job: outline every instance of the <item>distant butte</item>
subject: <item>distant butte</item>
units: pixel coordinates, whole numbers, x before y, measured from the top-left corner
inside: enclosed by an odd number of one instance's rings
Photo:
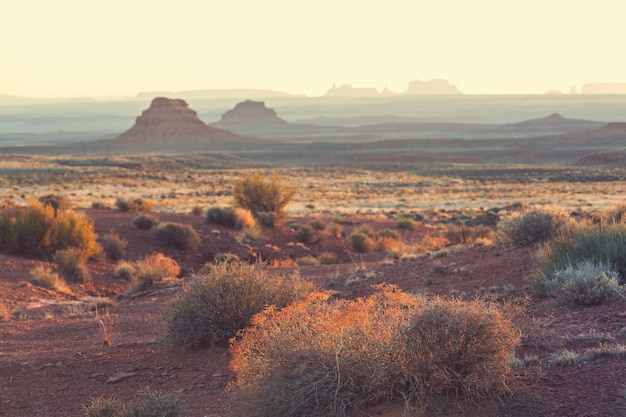
[[[462,94],[456,86],[444,79],[435,79],[427,81],[415,80],[409,82],[408,90],[403,94],[412,95],[458,95]]]
[[[135,123],[131,128],[114,139],[106,141],[106,145],[116,149],[140,150],[145,152],[160,151],[177,151],[204,150],[212,146],[226,144],[240,141],[242,137],[228,131],[208,126],[198,118],[196,111],[190,109],[184,100],[159,97],[152,100],[150,107],[142,112],[136,119]]]
[[[270,128],[286,126],[289,123],[278,117],[275,110],[266,107],[264,102],[258,101],[247,100],[237,104],[233,109],[227,111],[222,115],[221,120],[210,125],[215,127],[224,129],[239,128]]]

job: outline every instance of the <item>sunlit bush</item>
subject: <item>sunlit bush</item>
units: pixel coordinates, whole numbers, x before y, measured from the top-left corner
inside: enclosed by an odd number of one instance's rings
[[[231,343],[231,367],[236,375],[234,394],[237,399],[232,415],[251,417],[342,416],[351,415],[383,401],[401,403],[407,411],[424,413],[436,398],[477,401],[483,397],[506,395],[510,371],[508,360],[520,340],[507,315],[479,301],[468,302],[411,296],[387,285],[369,298],[350,301],[331,298],[331,293],[314,293],[305,300],[282,309],[268,308],[253,318],[251,326],[245,329]]]
[[[268,273],[262,263],[252,265],[236,261],[218,263],[207,267],[195,276],[182,293],[172,304],[166,314],[167,324],[167,340],[172,345],[187,348],[227,344],[228,340],[249,324],[251,317],[269,305],[274,305],[280,308],[299,300],[316,289],[313,284],[301,279],[297,273],[287,276],[273,275]]]

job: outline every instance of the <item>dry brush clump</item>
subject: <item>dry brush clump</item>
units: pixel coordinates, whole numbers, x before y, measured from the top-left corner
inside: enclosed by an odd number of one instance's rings
[[[76,248],[80,250],[85,258],[93,257],[102,250],[96,241],[97,237],[93,224],[84,214],[74,212],[70,210],[56,212],[52,206],[44,204],[36,200],[30,200],[28,207],[8,207],[0,210],[0,250],[8,252],[30,255],[35,254],[47,254],[69,248]]]
[[[159,225],[159,221],[153,217],[145,214],[141,214],[133,219],[132,224],[139,229],[144,230],[149,230]]]
[[[170,345],[191,348],[227,344],[229,339],[237,334],[239,330],[249,325],[251,317],[269,305],[274,305],[280,308],[299,300],[317,288],[313,284],[300,278],[296,271],[288,276],[270,275],[262,263],[250,264],[235,261],[217,263],[206,267],[195,276],[169,308],[166,314],[167,326],[167,334],[166,338]]]
[[[130,281],[130,291],[135,292],[146,289],[156,283],[175,278],[180,274],[180,267],[176,261],[160,253],[148,255],[147,256],[133,263],[127,262],[121,262],[117,267],[114,274],[119,277]]]
[[[370,297],[350,301],[331,299],[331,293],[314,293],[305,300],[279,310],[271,307],[252,318],[252,324],[231,341],[232,368],[236,374],[233,395],[237,398],[232,415],[251,417],[290,416],[333,417],[345,416],[383,402],[396,402],[403,405],[407,413],[425,413],[433,403],[453,396],[460,403],[464,400],[475,401],[488,397],[502,398],[509,393],[507,383],[510,375],[509,358],[521,340],[509,317],[500,309],[479,301],[470,302],[413,296],[386,285]]]
[[[72,295],[73,293],[63,278],[59,276],[56,272],[52,271],[52,269],[47,267],[39,266],[34,269],[30,272],[32,284],[56,291],[64,294]]]
[[[91,404],[85,408],[86,417],[176,417],[181,416],[184,410],[182,401],[177,394],[160,392],[149,388],[143,388],[127,403],[122,403],[112,398],[107,398],[101,397],[93,399]]]
[[[285,186],[277,175],[272,175],[268,178],[264,176],[259,172],[245,176],[235,183],[232,193],[236,207],[244,208],[250,210],[264,225],[273,226],[280,219],[284,216],[284,210],[293,198],[295,194],[295,190]]]
[[[544,208],[529,208],[522,211],[512,213],[501,220],[498,226],[498,231],[502,239],[516,246],[523,247],[531,247],[545,242],[553,238],[565,230],[573,222],[568,214],[554,207]]]
[[[108,258],[114,261],[117,261],[123,258],[125,254],[125,250],[129,242],[122,238],[116,233],[109,233],[102,238],[102,246],[105,253]]]
[[[154,208],[156,204],[154,201],[140,198],[130,199],[122,198],[118,198],[115,203],[118,210],[128,212],[151,212]]]
[[[194,228],[190,225],[171,222],[164,222],[153,228],[150,231],[152,239],[163,245],[184,250],[195,250],[198,246],[200,242],[200,237]]]

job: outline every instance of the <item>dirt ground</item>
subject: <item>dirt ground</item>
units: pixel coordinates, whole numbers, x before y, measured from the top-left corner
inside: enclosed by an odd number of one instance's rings
[[[532,298],[527,281],[534,268],[534,256],[530,249],[510,248],[498,243],[451,248],[435,257],[421,250],[402,261],[384,261],[384,253],[358,255],[349,250],[345,238],[327,236],[317,243],[300,244],[294,231],[285,226],[264,230],[256,240],[247,239],[239,232],[206,223],[202,216],[153,213],[160,221],[174,221],[193,225],[203,238],[197,251],[189,253],[160,246],[151,240],[148,232],[131,226],[135,214],[106,209],[87,209],[86,214],[93,220],[99,236],[115,232],[128,241],[125,259],[136,260],[148,254],[160,252],[175,259],[181,266],[182,278],[166,282],[132,295],[125,293],[128,283],[114,276],[115,263],[104,259],[88,264],[95,280],[91,288],[71,283],[75,296],[67,296],[30,284],[29,272],[38,265],[49,265],[43,260],[0,255],[0,299],[10,312],[10,318],[0,322],[0,416],[23,417],[52,416],[85,416],[85,407],[93,398],[113,396],[125,402],[144,386],[180,394],[186,407],[185,417],[225,416],[235,399],[229,395],[228,386],[235,376],[229,369],[229,352],[224,347],[187,352],[168,348],[161,342],[165,332],[163,312],[193,273],[222,253],[234,253],[243,259],[262,258],[269,261],[271,270],[281,274],[298,267],[301,275],[337,292],[344,297],[358,297],[372,292],[370,285],[383,282],[394,284],[407,291],[460,296],[468,299],[479,297],[520,304],[523,312],[516,319],[521,329],[523,343],[515,354],[525,362],[514,368],[513,397],[505,404],[485,405],[451,411],[457,416],[626,416],[626,356],[602,355],[579,364],[548,366],[550,355],[565,349],[579,352],[606,344],[626,344],[626,302],[605,306],[582,308],[562,307],[550,298]],[[319,256],[323,251],[337,254],[337,265],[296,266],[294,260],[306,255]],[[342,226],[348,230],[367,224],[374,228],[395,228],[395,221],[354,217],[346,219]],[[421,242],[436,229],[423,224],[414,231],[400,231],[405,242]],[[115,304],[104,311],[90,310],[94,297],[109,297]],[[380,406],[369,415],[392,416],[394,407]],[[311,219],[292,219],[303,224]]]

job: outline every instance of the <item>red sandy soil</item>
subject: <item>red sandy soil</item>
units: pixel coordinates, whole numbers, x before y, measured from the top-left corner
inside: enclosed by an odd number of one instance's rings
[[[271,270],[282,273],[295,269],[293,260],[308,254],[316,256],[325,251],[337,253],[338,265],[299,266],[301,275],[339,292],[339,296],[352,297],[365,295],[372,291],[370,284],[385,282],[394,284],[407,291],[449,295],[452,291],[470,298],[481,296],[499,298],[505,285],[513,286],[505,298],[523,302],[523,311],[517,319],[524,337],[516,356],[537,355],[544,363],[549,355],[564,347],[576,350],[598,345],[597,341],[563,342],[561,336],[585,334],[593,331],[612,334],[618,343],[626,343],[626,303],[587,308],[559,307],[552,298],[540,299],[528,296],[527,280],[533,269],[533,254],[529,249],[508,248],[500,244],[451,250],[447,256],[433,259],[424,252],[412,260],[383,264],[381,252],[360,256],[348,250],[345,238],[326,237],[316,244],[298,245],[295,233],[284,227],[263,231],[260,243],[236,244],[234,231],[205,223],[203,217],[169,214],[152,214],[161,220],[192,224],[203,238],[200,248],[192,254],[162,247],[151,240],[148,232],[134,228],[131,223],[136,214],[92,209],[85,211],[93,220],[99,236],[115,231],[129,242],[125,259],[136,260],[150,253],[161,252],[180,262],[183,278],[162,284],[133,295],[124,294],[128,283],[113,276],[115,262],[101,260],[88,264],[95,280],[91,288],[71,284],[76,296],[70,297],[29,284],[29,271],[47,262],[0,254],[0,292],[3,302],[14,315],[0,324],[0,416],[84,416],[91,399],[102,396],[127,401],[143,386],[180,394],[186,406],[185,417],[225,416],[235,398],[229,397],[228,384],[235,378],[228,366],[230,355],[225,347],[187,352],[168,348],[161,342],[165,332],[163,312],[192,273],[221,253],[234,252],[244,260],[259,256],[273,263]],[[445,415],[474,416],[626,416],[626,359],[602,357],[577,366],[531,366],[514,368],[514,395],[505,405],[485,405],[453,410]],[[84,299],[88,296],[109,296],[116,304],[97,316]],[[396,227],[393,220],[354,218],[343,228],[350,230],[368,222],[373,228]],[[373,278],[363,284],[348,287],[343,283],[360,267],[366,269]],[[406,242],[419,242],[435,229],[423,225],[415,231],[401,231]],[[370,414],[388,417],[399,415],[392,406],[380,406]],[[104,337],[98,318],[102,321],[109,337]],[[294,219],[302,223],[311,219]]]

